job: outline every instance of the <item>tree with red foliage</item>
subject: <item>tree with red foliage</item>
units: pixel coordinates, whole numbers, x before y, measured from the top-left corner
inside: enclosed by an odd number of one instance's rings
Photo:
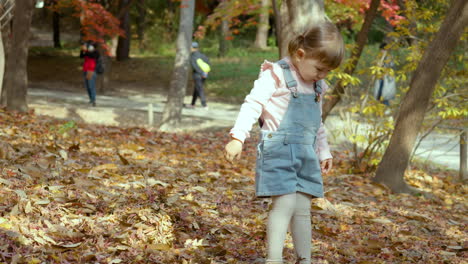
[[[341,4],[349,8],[355,12],[345,12],[347,13],[345,17],[342,17],[343,20],[349,20],[356,24],[362,20],[362,15],[370,8],[371,0],[364,1],[360,0],[334,0],[335,3]],[[399,15],[400,5],[398,4],[398,0],[380,0],[380,4],[378,9],[381,13],[382,17],[386,19],[392,26],[395,26],[403,20],[404,20],[404,17]]]
[[[65,10],[72,9],[74,13],[72,15],[80,19],[82,39],[82,41],[92,41],[101,45],[105,51],[109,52],[109,49],[105,41],[119,35],[123,37],[124,33],[119,26],[120,23],[118,19],[107,10],[99,3],[96,1],[68,0],[58,0],[51,8],[52,10],[60,13]]]

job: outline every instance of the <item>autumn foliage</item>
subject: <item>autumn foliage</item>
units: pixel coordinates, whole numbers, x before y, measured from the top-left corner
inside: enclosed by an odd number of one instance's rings
[[[243,159],[233,166],[223,160],[222,150],[227,131],[180,134],[155,132],[140,128],[124,128],[84,125],[30,114],[24,115],[0,111],[0,242],[0,263],[257,263],[264,256],[265,228],[269,200],[254,198],[254,181],[255,143],[253,139],[246,144]],[[333,174],[325,177],[326,199],[316,199],[312,208],[313,230],[313,263],[462,263],[467,256],[465,187],[451,184],[447,174],[430,175],[417,170],[410,171],[406,177],[410,183],[433,194],[433,199],[391,194],[386,188],[371,183],[369,175],[346,174],[351,165],[347,153],[335,153],[336,169]],[[285,255],[289,264],[294,259],[291,240],[288,236]]]
[[[405,18],[399,14],[400,8],[399,3],[398,5],[398,0],[380,0],[380,10],[382,15],[391,25],[396,26],[400,21]],[[371,0],[364,1],[360,0],[334,0],[334,2],[341,4],[352,9],[356,10],[361,17],[369,7]],[[354,21],[361,20],[361,18],[351,14],[351,19]]]
[[[124,31],[119,27],[120,21],[108,11],[99,3],[92,1],[70,0],[57,0],[54,5],[50,6],[51,9],[60,13],[69,11],[71,10],[73,16],[79,18],[81,26],[82,41],[92,41],[101,44],[106,50],[107,48],[106,41],[118,35],[124,36]]]
[[[207,17],[202,26],[199,26],[194,34],[195,38],[203,38],[209,28],[213,30],[219,26],[222,20],[229,21],[229,27],[232,34],[227,36],[227,40],[232,40],[234,36],[239,34],[248,28],[258,25],[258,15],[261,9],[260,1],[255,0],[239,1],[230,1],[226,0],[220,2],[213,12]],[[339,24],[346,23],[350,23],[354,25],[361,23],[365,12],[369,8],[370,0],[363,1],[361,0],[334,0],[327,2],[326,6],[328,15],[332,18],[335,23]],[[380,6],[381,16],[387,20],[393,26],[398,25],[401,21],[405,19],[400,13],[400,7],[397,0],[381,0]],[[269,12],[272,14],[271,6]]]

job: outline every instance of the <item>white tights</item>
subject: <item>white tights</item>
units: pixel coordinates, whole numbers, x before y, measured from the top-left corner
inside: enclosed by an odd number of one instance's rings
[[[296,263],[305,264],[311,264],[311,218],[310,214],[311,196],[300,192],[295,193],[277,196],[272,196],[272,208],[268,215],[267,234],[267,264],[282,264],[282,258],[284,243],[289,224],[298,262]]]

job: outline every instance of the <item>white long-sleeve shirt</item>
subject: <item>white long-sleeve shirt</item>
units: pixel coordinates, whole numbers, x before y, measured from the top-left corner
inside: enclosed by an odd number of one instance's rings
[[[258,79],[254,82],[254,86],[249,95],[247,95],[242,105],[235,124],[229,133],[232,137],[244,142],[246,138],[250,138],[250,132],[254,124],[256,124],[260,116],[263,121],[262,130],[275,131],[279,128],[281,121],[287,110],[290,99],[290,90],[286,87],[282,68],[276,63],[266,61],[262,64],[260,74]],[[316,151],[320,161],[332,158],[327,140],[327,136],[325,128],[322,122],[317,134],[317,140]],[[315,92],[313,83],[307,83],[302,80],[293,64],[291,63],[289,58],[284,59],[289,63],[293,76],[297,82],[297,92],[300,93],[310,94]],[[324,94],[329,87],[321,80],[322,94]],[[322,109],[322,102],[320,102],[320,109]]]

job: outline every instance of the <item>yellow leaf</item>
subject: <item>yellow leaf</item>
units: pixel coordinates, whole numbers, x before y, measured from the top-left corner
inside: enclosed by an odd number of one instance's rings
[[[340,224],[340,230],[342,231],[346,231],[350,229],[349,226],[349,225],[344,224]]]
[[[453,205],[453,200],[451,198],[447,198],[443,201],[448,205]]]
[[[24,210],[27,214],[32,212],[32,208],[31,203],[29,200],[26,205]]]
[[[31,259],[26,263],[31,264],[36,264],[41,263],[41,260],[37,258],[33,258]]]
[[[49,242],[55,245],[57,242],[50,237],[44,234],[41,234],[41,236],[44,240]]]
[[[110,163],[109,164],[105,164],[94,167],[93,170],[97,171],[104,170],[113,170],[118,169],[118,166],[116,164]]]
[[[150,244],[148,245],[147,246],[147,250],[153,250],[162,251],[166,251],[171,249],[171,246],[167,244]]]
[[[41,237],[35,234],[33,234],[33,239],[38,243],[42,245],[47,244],[47,241],[45,240]]]
[[[1,217],[0,218],[0,228],[5,229],[11,229],[12,227],[12,226],[8,219]]]

